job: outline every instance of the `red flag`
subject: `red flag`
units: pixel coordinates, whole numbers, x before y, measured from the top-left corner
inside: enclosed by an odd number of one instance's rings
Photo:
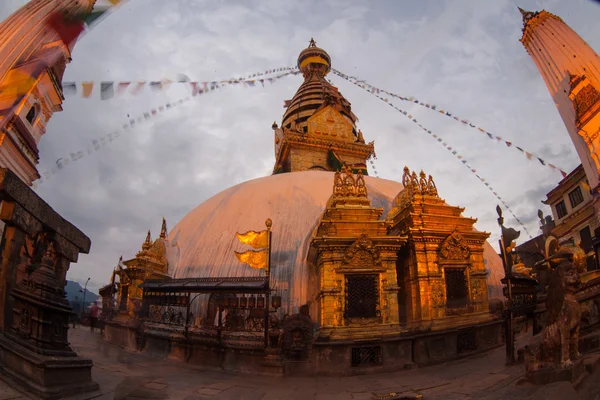
[[[59,36],[62,41],[69,47],[79,36],[84,29],[84,22],[83,18],[79,18],[76,16],[72,18],[69,18],[65,15],[55,11],[48,19],[48,24]]]

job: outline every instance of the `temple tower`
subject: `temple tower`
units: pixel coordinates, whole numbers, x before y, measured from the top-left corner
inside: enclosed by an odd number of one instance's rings
[[[544,10],[540,12],[529,12],[519,8],[522,14],[524,26],[521,41],[538,68],[565,124],[580,158],[592,189],[597,192],[600,184],[600,117],[598,113],[600,106],[600,59],[594,50],[572,29],[558,17]]]
[[[361,171],[367,175],[366,162],[374,153],[374,142],[366,144],[361,131],[356,128],[357,118],[351,110],[350,102],[344,98],[337,88],[330,84],[325,77],[331,68],[331,60],[326,51],[317,47],[315,42],[311,39],[309,46],[301,52],[298,58],[298,66],[304,77],[304,81],[292,99],[285,102],[286,111],[280,128],[275,122],[272,127],[275,134],[275,161],[274,174],[289,172],[312,170],[340,171],[342,166],[346,165],[356,172]]]
[[[61,111],[63,98],[62,79],[67,63],[71,61],[71,53],[75,40],[66,44],[48,24],[57,13],[72,15],[90,13],[96,0],[32,0],[0,24],[0,167],[9,168],[28,185],[40,177],[36,168],[39,160],[38,142],[45,132],[47,124],[53,113]]]

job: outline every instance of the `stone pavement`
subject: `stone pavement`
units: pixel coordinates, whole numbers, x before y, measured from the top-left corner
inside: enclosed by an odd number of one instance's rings
[[[94,359],[93,379],[100,384],[101,392],[76,397],[72,400],[93,399],[117,399],[121,400],[152,399],[194,400],[199,399],[245,399],[249,400],[302,399],[328,400],[357,399],[371,399],[374,394],[382,395],[392,392],[416,391],[422,394],[424,400],[482,399],[487,400],[512,399],[570,399],[577,395],[571,385],[565,382],[543,387],[537,387],[520,381],[524,374],[523,364],[508,367],[504,365],[504,347],[487,353],[439,365],[405,371],[346,377],[287,377],[281,378],[234,373],[205,367],[193,366],[174,360],[153,358],[143,353],[131,353],[104,341],[98,333],[90,333],[87,328],[70,329],[71,345],[80,355]],[[0,381],[0,400],[25,399],[29,397],[13,389]],[[579,398],[583,400],[600,400],[594,395],[600,391],[588,390],[590,394]]]

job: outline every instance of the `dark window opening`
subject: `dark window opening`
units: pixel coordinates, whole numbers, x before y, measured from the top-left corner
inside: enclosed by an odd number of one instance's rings
[[[345,318],[373,318],[377,316],[378,294],[378,275],[374,274],[364,275],[346,275],[346,301]]]
[[[468,294],[466,277],[464,268],[445,268],[446,293],[447,295],[446,304],[448,308],[465,307],[468,303]]]
[[[352,348],[352,354],[351,358],[353,367],[364,365],[382,365],[381,346],[374,346],[372,347],[366,347]]]
[[[36,117],[37,112],[36,111],[35,106],[32,106],[28,112],[26,116],[27,121],[32,125]]]
[[[593,244],[591,231],[588,225],[579,232],[581,241],[580,246],[586,253],[593,251]],[[594,257],[590,257],[586,259],[587,267],[587,271],[597,270],[597,262]]]
[[[566,206],[564,201],[565,200],[561,201],[555,206],[558,218],[562,218],[567,215],[567,211]]]
[[[577,187],[577,188],[570,192],[568,196],[572,207],[574,208],[578,205],[582,203],[584,199],[581,191],[581,187]]]
[[[128,290],[129,286],[123,286],[121,292],[121,294],[119,308],[120,311],[127,311],[128,294]]]

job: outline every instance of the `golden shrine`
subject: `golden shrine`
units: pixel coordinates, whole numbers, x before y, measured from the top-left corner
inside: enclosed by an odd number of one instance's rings
[[[130,317],[134,317],[135,313],[141,311],[142,295],[142,291],[139,286],[145,281],[149,279],[160,280],[168,279],[168,263],[166,257],[166,247],[165,243],[167,236],[167,228],[165,219],[163,217],[161,231],[159,237],[153,243],[150,230],[149,230],[140,250],[133,259],[123,261],[121,257],[117,266],[113,271],[110,287],[117,294],[116,298],[116,307],[115,312]],[[115,306],[112,302],[103,301],[103,307],[106,303],[110,308]],[[120,278],[115,289],[115,277]]]
[[[120,281],[119,305],[131,315],[131,303],[141,299],[143,334],[114,321],[106,325],[106,336],[110,341],[141,350],[156,351],[190,362],[207,363],[228,369],[292,373],[353,373],[364,368],[404,368],[411,365],[436,362],[501,345],[502,321],[489,313],[489,300],[501,298],[502,262],[488,242],[489,233],[475,231],[476,219],[462,216],[463,208],[448,205],[439,195],[433,177],[405,169],[401,183],[367,176],[366,162],[374,153],[374,142],[367,144],[348,101],[325,78],[331,67],[330,56],[312,41],[300,54],[297,64],[305,80],[289,102],[280,127],[274,122],[275,160],[273,175],[242,183],[215,195],[185,216],[168,235],[162,233],[158,245],[148,238],[141,253],[116,272]],[[247,250],[247,246],[261,247],[249,236],[239,244],[237,240],[263,225],[266,218],[272,219],[268,255]],[[147,261],[141,254],[159,245],[161,250]]]

